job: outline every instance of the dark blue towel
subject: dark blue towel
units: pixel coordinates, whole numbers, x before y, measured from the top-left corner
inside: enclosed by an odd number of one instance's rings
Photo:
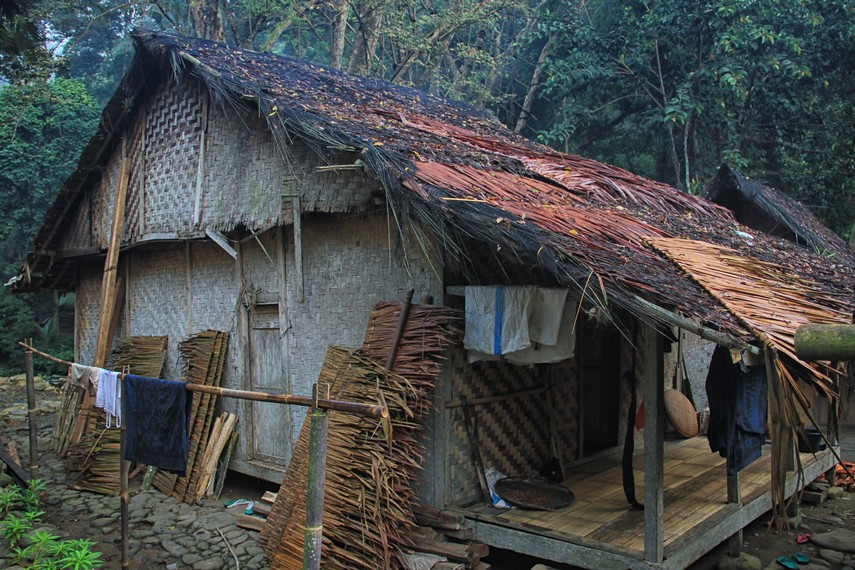
[[[126,375],[124,395],[126,405],[124,418],[126,433],[126,442],[124,459],[159,468],[182,476],[186,474],[187,456],[189,445],[189,432],[188,425],[191,412],[193,398],[188,396],[185,383],[180,381],[148,378],[134,375]]]
[[[767,386],[765,366],[746,367],[732,362],[729,351],[722,347],[717,347],[712,358],[706,382],[706,388],[709,402],[710,414],[707,436],[712,450],[728,460],[728,474],[733,475],[761,456],[766,426],[767,396]]]

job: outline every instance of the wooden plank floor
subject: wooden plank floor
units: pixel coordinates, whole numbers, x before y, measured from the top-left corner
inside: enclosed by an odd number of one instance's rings
[[[624,496],[620,460],[621,449],[613,453],[568,470],[564,485],[575,494],[576,500],[571,506],[555,511],[538,511],[519,509],[503,510],[475,507],[467,511],[467,515],[477,519],[531,532],[541,532],[551,537],[592,544],[608,545],[612,550],[640,557],[643,551],[643,512],[631,510]],[[706,437],[697,437],[692,439],[665,442],[664,518],[665,544],[666,549],[677,539],[712,518],[733,511],[733,506],[726,505],[726,472],[724,459],[710,451]],[[763,456],[740,473],[743,499],[746,503],[768,491],[771,477],[769,448],[765,445]],[[634,465],[637,498],[644,498],[643,448],[635,452]],[[815,461],[812,454],[802,454],[801,459],[805,467]]]

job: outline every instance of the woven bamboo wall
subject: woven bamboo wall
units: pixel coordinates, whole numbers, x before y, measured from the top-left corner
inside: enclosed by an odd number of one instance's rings
[[[327,346],[331,344],[348,347],[359,347],[373,305],[380,300],[402,300],[410,288],[415,290],[414,302],[430,294],[436,299],[442,299],[442,284],[411,239],[406,245],[408,267],[404,266],[395,241],[389,243],[387,219],[384,212],[351,216],[307,216],[303,223],[302,233],[305,292],[303,302],[299,298],[299,286],[294,265],[293,237],[289,230],[286,264],[289,321],[288,346],[291,357],[290,370],[292,388],[295,393],[310,394],[312,385],[317,379]],[[299,409],[295,413],[293,440],[297,438],[306,411]],[[441,263],[434,261],[434,266],[441,269]]]
[[[134,336],[168,336],[167,355],[164,367],[164,377],[175,379],[180,378],[177,347],[179,341],[188,337],[187,280],[185,269],[185,254],[183,246],[162,246],[155,249],[133,250],[126,261],[130,265],[126,305],[129,309],[128,334]]]
[[[191,295],[190,302],[191,317],[189,327],[193,333],[205,330],[215,330],[233,333],[235,329],[235,307],[237,300],[237,292],[234,260],[215,244],[205,241],[190,242]],[[229,342],[230,354],[235,341],[233,337]]]
[[[470,411],[475,429],[475,436],[485,469],[492,467],[509,476],[528,476],[536,472],[551,455],[549,444],[549,427],[544,392],[511,398],[497,402],[470,405]],[[464,396],[469,400],[503,395],[545,386],[547,367],[527,367],[495,362],[479,362],[467,364],[465,352],[460,345],[453,348],[450,360],[452,368],[452,401]],[[447,494],[449,504],[465,504],[480,500],[481,493],[474,467],[472,448],[466,430],[462,407],[446,408],[449,425],[448,485]]]
[[[76,289],[75,308],[76,331],[75,346],[75,361],[90,365],[94,360],[97,338],[97,333],[100,319],[101,305],[100,297],[103,266],[94,263],[81,266]]]

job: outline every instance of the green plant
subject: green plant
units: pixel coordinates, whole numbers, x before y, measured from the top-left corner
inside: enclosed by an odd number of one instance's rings
[[[0,510],[5,517],[0,523],[4,539],[9,540],[9,548],[14,557],[16,564],[31,570],[92,570],[103,566],[100,553],[91,549],[96,544],[88,539],[60,540],[58,536],[44,530],[33,530],[34,525],[41,521],[44,512],[39,509],[39,496],[45,488],[45,482],[35,479],[30,481],[26,489],[10,486],[0,490]],[[22,507],[24,512],[16,512],[16,507]]]
[[[10,548],[13,548],[32,528],[32,523],[25,518],[10,513],[2,523],[3,529],[3,535],[9,542]]]
[[[63,557],[59,560],[60,568],[71,570],[88,570],[101,567],[103,563],[100,559],[101,553],[91,549],[95,543],[86,539],[78,539],[74,540],[66,541],[69,548]]]

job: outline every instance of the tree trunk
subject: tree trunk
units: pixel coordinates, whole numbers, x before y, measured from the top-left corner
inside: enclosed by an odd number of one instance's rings
[[[521,133],[525,127],[531,111],[541,79],[542,72],[552,44],[553,36],[551,33],[541,51],[532,74],[532,77],[517,121],[514,130],[515,133]]]
[[[330,66],[335,69],[341,69],[343,63],[344,51],[346,40],[346,34],[348,21],[349,5],[347,0],[339,0],[335,5],[335,18],[332,33],[332,38],[330,50]]]
[[[364,15],[359,18],[359,32],[354,43],[348,68],[348,72],[364,75],[370,75],[372,63],[376,57],[376,52],[379,41],[384,20],[382,10],[384,2],[380,1],[369,5]]]
[[[217,41],[224,41],[225,38],[224,33],[223,24],[220,11],[219,0],[193,0],[190,4],[190,15],[192,22],[194,31],[197,37]]]

